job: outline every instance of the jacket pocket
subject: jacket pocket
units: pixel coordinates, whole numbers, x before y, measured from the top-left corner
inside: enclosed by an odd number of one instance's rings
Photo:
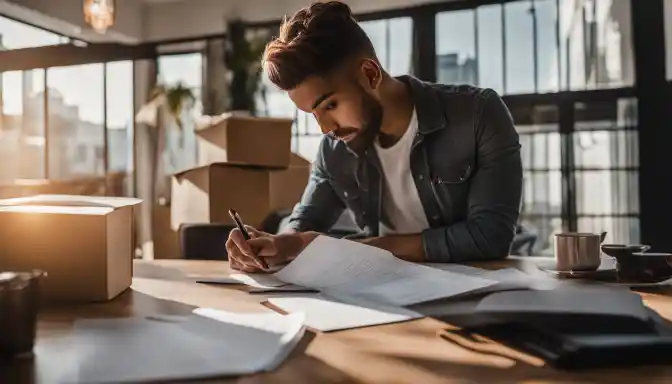
[[[345,188],[339,185],[337,186],[332,186],[335,192],[344,203],[347,209],[352,212],[356,223],[358,227],[363,228],[365,223],[363,215],[364,209],[363,205],[363,201],[359,190],[355,187]]]
[[[455,222],[466,218],[468,210],[468,199],[470,186],[470,182],[474,172],[474,166],[470,163],[466,163],[458,166],[443,167],[439,169],[435,169],[432,178],[432,185],[435,190],[445,217],[449,218],[449,222]]]

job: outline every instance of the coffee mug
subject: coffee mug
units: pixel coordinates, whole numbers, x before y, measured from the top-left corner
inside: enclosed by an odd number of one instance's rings
[[[606,231],[600,234],[590,233],[559,233],[555,235],[555,258],[557,271],[593,271],[599,268],[601,261],[601,256],[600,246],[606,235]]]
[[[30,272],[0,272],[0,359],[10,358],[32,352],[35,339],[37,317],[39,302],[39,280],[47,274],[42,271],[35,270]]]

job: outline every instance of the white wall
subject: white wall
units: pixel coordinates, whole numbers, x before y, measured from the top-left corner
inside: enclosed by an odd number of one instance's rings
[[[90,41],[107,41],[112,40],[130,42],[136,42],[143,38],[143,6],[141,0],[117,0],[117,14],[115,26],[109,30],[106,35],[101,35],[94,32],[84,23],[82,0],[0,0],[0,13],[51,30]]]
[[[146,6],[145,33],[145,38],[149,40],[160,40],[191,36],[197,36],[221,33],[225,31],[226,19],[241,18],[248,21],[267,21],[280,19],[283,15],[292,13],[300,8],[312,4],[311,0],[186,0],[173,2],[160,2],[150,3]],[[446,1],[440,0],[346,0],[355,13],[360,13],[399,8],[428,3]]]

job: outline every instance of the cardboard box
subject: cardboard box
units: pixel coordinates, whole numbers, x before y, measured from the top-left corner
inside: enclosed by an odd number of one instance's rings
[[[153,210],[152,241],[153,239],[153,255],[154,259],[178,259],[182,257],[181,254],[179,239],[179,233],[171,228],[171,219],[170,221],[171,209],[168,205],[155,204]]]
[[[133,207],[141,202],[141,199],[66,195],[38,195],[30,197],[0,200],[0,270],[24,270],[39,269],[47,272],[48,276],[40,283],[41,298],[50,301],[87,302],[110,300],[131,286],[132,276],[132,261],[134,254],[134,226]]]
[[[283,170],[274,170],[223,163],[217,163],[185,171],[174,175],[172,183],[171,218],[172,228],[176,230],[183,224],[216,223],[234,224],[228,215],[228,211],[231,207],[239,213],[246,224],[258,227],[269,214],[275,211],[292,208],[300,199],[305,189],[310,173],[310,162],[292,153],[290,167]]]
[[[224,162],[234,164],[240,164],[253,165],[276,168],[287,168],[290,163],[291,133],[293,120],[289,119],[248,117],[244,116],[229,116],[208,127],[197,131],[198,143],[198,165],[203,166],[215,163]]]

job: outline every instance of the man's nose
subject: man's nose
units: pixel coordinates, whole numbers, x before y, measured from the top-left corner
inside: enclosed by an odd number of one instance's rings
[[[331,119],[327,118],[323,118],[318,120],[318,124],[323,134],[333,134],[338,128],[338,124],[334,121]]]

